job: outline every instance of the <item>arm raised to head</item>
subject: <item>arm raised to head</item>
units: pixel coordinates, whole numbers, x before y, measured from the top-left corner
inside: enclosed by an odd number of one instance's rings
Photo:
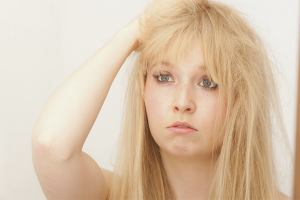
[[[35,125],[32,136],[32,140],[33,152],[35,148],[43,145],[43,149],[48,149],[49,156],[64,160],[75,154],[80,154],[85,141],[98,115],[107,95],[113,81],[119,70],[132,51],[137,48],[139,39],[139,15],[130,22],[116,34],[101,48],[81,66],[77,69],[59,86],[46,103],[41,112]]]

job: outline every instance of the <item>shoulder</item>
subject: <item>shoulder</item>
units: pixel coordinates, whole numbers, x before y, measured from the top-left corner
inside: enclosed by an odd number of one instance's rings
[[[101,169],[103,174],[106,182],[108,186],[108,188],[109,188],[111,181],[111,180],[113,176],[113,172],[110,171],[106,169],[102,168]]]
[[[106,169],[102,168],[101,169],[101,170],[103,174],[107,187],[106,199],[108,199],[108,196],[107,196],[110,190],[111,181],[114,173]]]
[[[289,197],[282,193],[280,193],[280,200],[291,200],[293,199]]]

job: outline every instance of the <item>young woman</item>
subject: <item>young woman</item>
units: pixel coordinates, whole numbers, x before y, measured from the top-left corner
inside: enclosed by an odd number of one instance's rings
[[[178,199],[271,200],[279,200],[288,198],[280,192],[275,163],[272,139],[275,133],[273,122],[274,118],[288,144],[281,114],[279,96],[274,77],[274,71],[261,39],[236,10],[222,4],[203,0],[154,0],[143,13],[135,18],[121,30],[94,55],[72,74],[53,94],[43,109],[34,128],[32,139],[34,166],[44,193],[48,199],[112,199],[147,200]],[[97,117],[111,85],[120,68],[130,54],[135,59],[129,78],[124,117],[114,172],[100,168],[92,158],[81,150],[83,145]]]

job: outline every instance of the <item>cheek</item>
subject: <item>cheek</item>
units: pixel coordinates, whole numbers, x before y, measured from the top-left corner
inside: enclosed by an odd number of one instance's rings
[[[214,148],[215,148],[220,145],[223,140],[223,134],[221,134],[221,125],[223,121],[223,116],[221,117],[222,122],[220,123],[216,122],[216,121],[218,112],[217,106],[218,104],[218,99],[217,95],[210,95],[212,96],[207,96],[207,98],[203,98],[200,100],[198,100],[197,109],[195,115],[200,131],[201,142],[205,141],[206,147],[207,148],[209,149],[213,147],[213,142],[214,144]],[[216,126],[216,131],[214,134],[214,127],[215,123],[217,123]],[[223,109],[224,111],[225,107],[224,105]]]
[[[145,89],[145,95],[144,93],[145,101],[145,105],[150,131],[153,138],[159,146],[165,139],[165,138],[162,133],[164,132],[166,127],[166,126],[171,122],[167,120],[170,118],[170,104],[168,104],[168,99],[169,95],[166,95],[164,91],[160,90],[159,88],[155,86],[155,83],[151,82],[150,84],[146,82]]]
[[[215,142],[216,146],[219,146],[222,142],[224,137],[224,133],[222,131],[226,114],[227,107],[227,103],[228,102],[224,101],[222,109],[220,110],[221,112],[221,117],[220,121],[217,121],[218,108],[217,107],[217,99],[216,99],[213,106],[212,110],[211,110],[213,114],[213,118],[211,120],[211,124],[212,128],[211,129],[213,133],[213,129],[214,123],[218,123],[216,124],[217,128],[215,134],[216,137],[215,138],[216,141]]]
[[[145,90],[145,105],[148,118],[149,122],[149,126],[151,122],[151,124],[156,124],[155,122],[162,119],[165,116],[164,113],[166,114],[167,104],[166,106],[166,101],[164,97],[164,95],[160,94],[159,91],[152,86],[147,87],[146,85]]]
[[[217,110],[216,105],[217,107],[217,101],[214,99],[216,98],[210,97],[212,98],[208,98],[202,99],[202,101],[198,103],[197,108],[196,115],[198,119],[197,120],[201,129],[201,130],[207,137],[211,137],[213,133],[213,129],[214,123],[216,119]]]
[[[215,121],[217,119],[217,115],[219,110],[218,109],[218,98],[219,97],[216,96],[212,97],[209,101],[208,103],[207,101],[207,105],[209,105],[208,111],[212,114],[210,116],[212,117],[211,121]],[[222,109],[220,109],[221,115],[221,119],[223,123],[224,116],[225,118],[227,108],[227,104],[226,100],[223,100],[223,105],[221,105],[222,107]]]

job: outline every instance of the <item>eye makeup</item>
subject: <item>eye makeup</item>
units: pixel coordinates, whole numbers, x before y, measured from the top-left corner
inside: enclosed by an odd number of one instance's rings
[[[153,75],[153,76],[159,84],[165,84],[171,82],[170,79],[170,77],[173,81],[172,77],[173,78],[171,74],[165,71],[162,71],[157,74],[158,75]],[[202,87],[206,90],[211,91],[216,89],[218,85],[213,82],[213,80],[208,80],[210,79],[206,76],[204,76],[201,80],[199,84]],[[211,87],[212,86],[214,87]]]

